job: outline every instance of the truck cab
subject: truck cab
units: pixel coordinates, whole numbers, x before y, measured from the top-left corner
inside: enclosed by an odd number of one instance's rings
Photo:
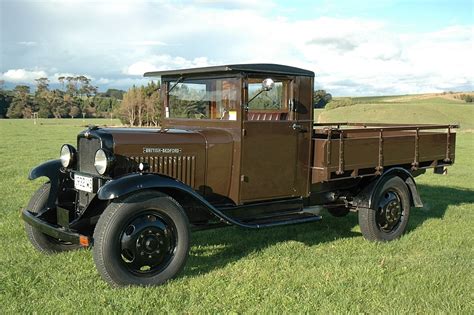
[[[91,126],[77,135],[77,145],[62,145],[60,158],[40,165],[31,171],[29,178],[48,177],[49,181],[38,190],[22,213],[28,238],[37,249],[46,253],[62,252],[84,246],[93,248],[94,259],[100,275],[111,285],[155,285],[164,283],[175,276],[184,266],[189,250],[191,231],[230,225],[253,229],[290,224],[320,221],[323,208],[336,217],[357,211],[362,234],[370,241],[390,241],[401,236],[407,224],[411,207],[422,207],[414,178],[432,167],[438,174],[454,162],[456,125],[398,125],[337,123],[319,124],[314,122],[313,101],[314,73],[300,68],[271,64],[242,64],[144,73],[146,77],[161,78],[162,119],[160,128],[105,128]]]
[[[261,64],[231,65],[198,69],[192,72],[186,71],[167,71],[145,73],[147,77],[160,76],[162,81],[163,117],[161,130],[195,130],[205,138],[205,155],[196,160],[196,175],[191,186],[207,195],[214,194],[228,198],[237,205],[250,202],[309,195],[309,176],[311,153],[311,135],[313,118],[312,101],[313,72],[288,66]],[[199,153],[182,151],[184,155],[194,156]]]

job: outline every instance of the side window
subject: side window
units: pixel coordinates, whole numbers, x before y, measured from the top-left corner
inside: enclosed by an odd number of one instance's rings
[[[255,99],[254,97],[262,90],[262,85],[261,80],[257,79],[257,82],[249,82],[248,87],[248,100],[254,98],[249,104],[249,111],[254,109],[259,110],[265,109],[272,110],[277,110],[284,109],[286,105],[283,98],[283,82],[275,82],[273,89],[269,91],[264,91],[259,94]]]
[[[248,100],[250,100],[248,104],[248,111],[247,120],[288,120],[289,112],[289,105],[292,98],[291,81],[289,80],[276,79],[272,78],[274,81],[274,85],[272,89],[268,91],[262,91],[262,81],[266,78],[248,78]]]

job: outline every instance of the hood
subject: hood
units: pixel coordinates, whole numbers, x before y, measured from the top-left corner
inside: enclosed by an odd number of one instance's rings
[[[146,163],[149,167],[150,172],[162,174],[175,178],[192,187],[198,187],[204,185],[205,181],[206,151],[206,144],[205,137],[196,131],[191,131],[175,129],[155,129],[133,128],[111,128],[101,130],[111,135],[113,139],[113,152],[117,160],[116,169],[116,174],[131,172],[140,163]]]
[[[203,154],[205,150],[206,140],[204,136],[198,131],[175,129],[155,129],[133,128],[109,128],[100,130],[111,135],[113,139],[113,148],[114,154],[128,156],[159,156],[172,154],[189,155],[196,155]]]
[[[224,183],[222,178],[229,178],[233,159],[233,137],[227,130],[209,128],[201,129],[170,129],[136,128],[97,128],[85,130],[78,136],[82,138],[89,132],[91,138],[100,139],[102,146],[112,151],[116,159],[114,170],[114,177],[136,171],[138,164],[142,162],[148,164],[150,172],[166,175],[175,178],[196,189],[205,189],[210,183],[214,190],[228,189],[227,179]],[[209,166],[216,172],[215,176],[208,172]]]

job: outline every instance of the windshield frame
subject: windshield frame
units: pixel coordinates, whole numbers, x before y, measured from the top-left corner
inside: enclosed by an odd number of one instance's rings
[[[242,119],[242,97],[243,75],[236,73],[227,73],[222,75],[216,74],[202,75],[188,75],[184,74],[179,76],[162,77],[162,121],[166,121],[166,124],[179,124],[194,125],[198,126],[203,124],[207,125],[212,124],[227,124],[240,126]],[[178,83],[185,83],[193,80],[197,80],[230,79],[237,79],[237,92],[236,94],[237,98],[236,102],[237,120],[202,118],[185,118],[169,117],[169,90],[181,77],[181,81]]]

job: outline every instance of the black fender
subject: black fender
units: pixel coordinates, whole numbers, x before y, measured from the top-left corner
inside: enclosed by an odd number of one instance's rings
[[[40,177],[45,177],[49,178],[50,184],[51,184],[50,193],[48,197],[47,206],[49,208],[54,208],[58,193],[59,186],[59,182],[60,178],[62,165],[59,159],[51,160],[41,164],[32,169],[29,174],[28,179],[32,180],[36,179]]]
[[[135,173],[111,180],[106,183],[98,190],[97,195],[98,199],[103,200],[112,200],[124,196],[128,194],[146,189],[155,189],[159,190],[161,188],[174,189],[182,192],[193,198],[212,214],[228,224],[232,224],[247,228],[259,228],[259,226],[254,224],[247,224],[234,219],[231,217],[225,214],[215,207],[193,189],[189,186],[175,179],[166,176],[148,173]]]
[[[412,206],[419,208],[424,207],[420,197],[414,178],[410,172],[403,168],[399,167],[395,167],[388,170],[371,182],[359,193],[354,197],[353,204],[358,208],[365,208],[372,209],[376,198],[382,185],[390,178],[394,176],[397,176],[404,180],[406,184],[409,189],[410,195],[410,202]]]

